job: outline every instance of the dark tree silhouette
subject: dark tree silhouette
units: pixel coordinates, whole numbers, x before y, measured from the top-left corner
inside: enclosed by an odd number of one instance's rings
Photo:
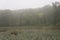
[[[54,16],[53,14],[54,18],[53,22],[54,26],[57,26],[57,19],[58,21],[57,17],[58,19],[59,9],[60,3],[56,1],[55,3],[52,3],[54,10]]]

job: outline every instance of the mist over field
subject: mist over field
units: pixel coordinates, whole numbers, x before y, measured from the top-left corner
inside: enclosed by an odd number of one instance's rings
[[[43,5],[46,5],[42,7],[38,7],[36,6],[37,8],[33,8],[33,7],[31,8],[27,6],[26,10],[25,8],[21,9],[18,8],[15,10],[15,7],[14,10],[11,10],[9,7],[10,7],[10,5],[8,5],[8,7],[5,9],[6,6],[5,7],[0,8],[0,40],[60,40],[60,2],[59,1],[52,2],[50,1],[51,2],[51,5],[49,4],[49,2],[47,2],[48,3],[48,5],[42,4]],[[35,1],[31,1],[35,3]],[[30,5],[33,4],[31,3]],[[16,5],[18,6],[17,4]],[[37,2],[37,3],[39,3]],[[16,0],[15,0],[16,1]],[[25,2],[26,2],[26,1]],[[13,3],[13,2],[12,2]],[[19,3],[19,2],[18,2]],[[27,3],[26,3],[27,4]],[[13,4],[12,5],[13,5]],[[19,6],[20,7],[20,6]],[[21,7],[22,8],[22,7]],[[8,8],[9,8],[9,9]],[[5,10],[4,9],[5,9]]]

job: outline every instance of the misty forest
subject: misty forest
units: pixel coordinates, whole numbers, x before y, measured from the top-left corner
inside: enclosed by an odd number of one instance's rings
[[[44,6],[40,8],[34,8],[24,9],[12,10],[8,9],[4,10],[0,10],[0,40],[60,40],[60,2],[56,2],[58,1],[50,3],[53,5],[49,5],[49,4]]]
[[[54,2],[56,3],[52,3],[52,5],[47,5],[41,8],[37,8],[33,9],[32,8],[28,9],[24,9],[16,10],[10,10],[8,9],[4,10],[0,10],[0,27],[4,27],[15,26],[58,26],[56,27],[60,26],[60,3],[58,2]]]

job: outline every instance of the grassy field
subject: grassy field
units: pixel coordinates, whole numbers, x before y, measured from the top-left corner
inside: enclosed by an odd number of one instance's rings
[[[1,27],[0,30],[0,40],[60,40],[60,30],[56,28],[46,27]]]

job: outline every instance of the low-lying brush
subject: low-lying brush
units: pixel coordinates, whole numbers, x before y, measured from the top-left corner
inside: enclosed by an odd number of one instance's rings
[[[26,30],[22,31],[12,31],[0,32],[0,40],[60,40],[60,31],[58,30],[50,30],[46,31],[42,30]]]

